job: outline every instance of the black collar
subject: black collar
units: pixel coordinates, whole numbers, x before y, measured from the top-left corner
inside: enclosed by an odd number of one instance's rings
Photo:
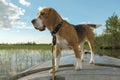
[[[61,27],[63,23],[63,21],[59,23],[51,33],[52,35],[57,33]]]

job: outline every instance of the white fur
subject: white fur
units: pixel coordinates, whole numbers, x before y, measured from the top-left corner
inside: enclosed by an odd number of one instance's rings
[[[88,42],[90,48],[91,56],[89,63],[91,64],[94,63],[94,54],[91,47],[89,40]]]
[[[92,64],[94,63],[94,54],[91,50],[90,53],[91,51],[91,57],[89,63]]]
[[[96,24],[96,28],[102,26],[106,26],[101,24]]]
[[[68,49],[69,47],[68,48],[68,44],[67,40],[64,39],[58,35],[57,36],[57,43],[60,48],[64,49]]]
[[[60,54],[59,56],[55,58],[55,71],[58,71],[60,62]],[[53,69],[51,69],[50,68],[49,73],[52,73],[53,71]]]
[[[76,61],[75,70],[78,70],[82,69],[82,63],[80,59],[78,58],[76,58]]]
[[[38,28],[42,28],[43,26],[42,20],[39,18],[38,19],[37,17],[36,22]]]
[[[55,59],[55,70],[58,70],[60,62],[60,57],[56,58]]]
[[[40,18],[36,18],[36,23],[33,25],[37,28],[43,28],[44,27],[41,19]]]
[[[85,59],[84,48],[84,43],[83,41],[80,45],[81,55],[81,60],[84,61]]]

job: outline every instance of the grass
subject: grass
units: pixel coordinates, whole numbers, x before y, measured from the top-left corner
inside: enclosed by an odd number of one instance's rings
[[[40,50],[38,49],[45,50],[50,50],[52,48],[51,45],[52,44],[0,44],[0,50],[4,49],[8,49],[6,50],[11,49],[29,49]],[[85,44],[84,48],[89,50],[89,48],[88,44],[85,43]]]
[[[51,49],[51,45],[49,44],[0,44],[0,49],[36,49],[37,50],[38,49],[47,50]]]

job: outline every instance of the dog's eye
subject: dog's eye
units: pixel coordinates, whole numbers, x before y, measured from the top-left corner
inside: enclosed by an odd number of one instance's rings
[[[46,13],[45,12],[41,12],[41,15],[44,16],[45,16]]]

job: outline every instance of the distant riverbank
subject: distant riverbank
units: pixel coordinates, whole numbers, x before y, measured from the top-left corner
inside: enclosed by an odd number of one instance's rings
[[[51,44],[0,44],[0,49],[35,49],[38,50],[36,49],[40,50],[38,49],[47,50],[51,49]]]

